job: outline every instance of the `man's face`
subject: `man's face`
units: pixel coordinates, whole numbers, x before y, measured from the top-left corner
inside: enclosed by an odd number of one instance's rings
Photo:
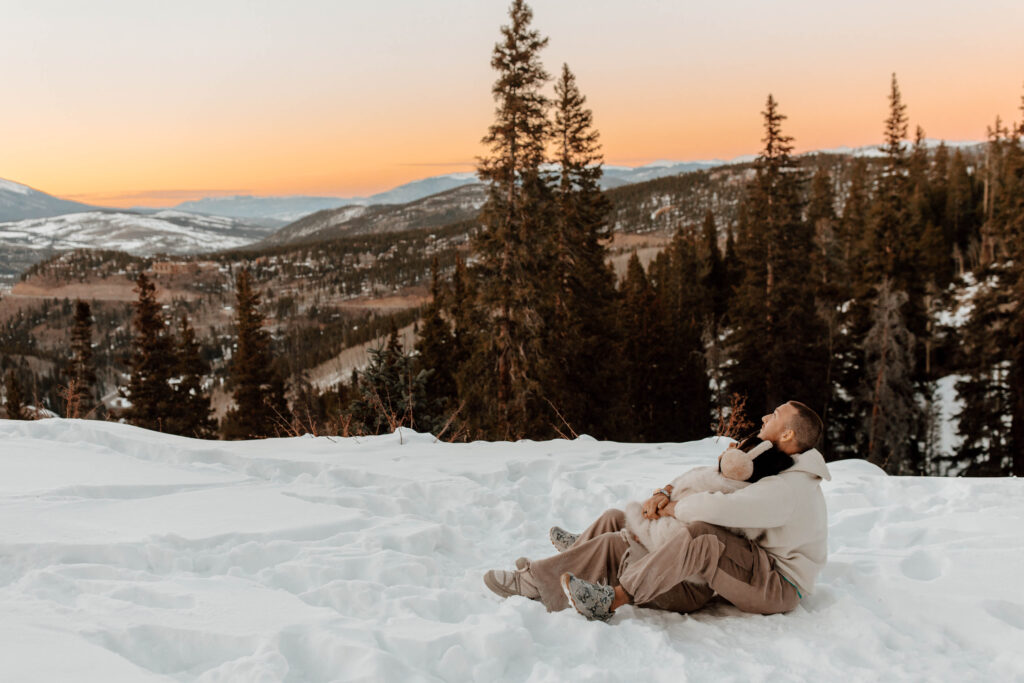
[[[757,436],[763,440],[768,440],[778,445],[781,437],[785,431],[787,431],[792,418],[796,416],[796,409],[788,403],[784,403],[776,408],[773,412],[762,417],[762,427]]]

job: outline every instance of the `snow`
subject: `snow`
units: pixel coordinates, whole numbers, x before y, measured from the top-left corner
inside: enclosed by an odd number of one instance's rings
[[[952,374],[941,378],[937,381],[936,397],[940,412],[938,417],[939,429],[937,448],[938,454],[948,456],[954,454],[959,450],[963,440],[958,433],[959,421],[958,417],[965,406],[956,389],[957,382],[968,379],[968,376]]]
[[[24,248],[42,250],[68,250],[80,248],[94,248],[113,249],[144,255],[159,253],[182,254],[242,247],[266,235],[266,231],[231,219],[178,212],[161,212],[151,216],[122,212],[92,211],[0,223],[0,248]]]
[[[12,192],[17,194],[28,195],[34,192],[31,188],[25,185],[0,178],[0,191]]]
[[[588,622],[571,610],[548,615],[540,604],[519,597],[503,601],[485,590],[480,577],[488,567],[509,567],[518,555],[540,557],[553,552],[545,537],[551,523],[579,531],[603,510],[641,496],[687,468],[709,462],[723,448],[712,439],[684,444],[619,444],[582,437],[573,441],[449,444],[406,430],[381,437],[280,439],[233,443],[194,441],[112,423],[52,419],[33,422],[0,421],[0,598],[5,606],[0,619],[0,680],[39,681],[624,680],[638,675],[644,680],[1019,680],[1024,677],[1024,596],[1017,576],[1024,563],[1024,484],[1015,479],[937,479],[888,477],[862,460],[830,464],[834,479],[824,487],[830,510],[830,559],[814,591],[792,614],[755,617],[721,603],[689,616],[624,606],[609,624]]]

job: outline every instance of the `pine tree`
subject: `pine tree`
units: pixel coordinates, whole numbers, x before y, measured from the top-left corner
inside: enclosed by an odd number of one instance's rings
[[[701,265],[701,283],[710,298],[710,316],[709,321],[712,334],[716,335],[729,304],[730,294],[730,287],[718,239],[718,233],[713,212],[709,209],[705,214],[702,226],[701,241],[699,246],[698,255]]]
[[[848,412],[850,407],[844,393],[836,390],[851,353],[849,336],[844,326],[844,313],[851,295],[849,284],[850,275],[843,255],[848,245],[844,244],[836,209],[836,199],[833,177],[825,167],[820,167],[812,178],[807,211],[807,221],[814,235],[815,253],[811,264],[815,289],[816,309],[824,330],[824,355],[826,359],[824,403],[820,414],[826,426],[833,424],[833,410],[840,419]],[[827,429],[823,445],[827,456],[832,454],[832,443],[830,438],[835,432]]]
[[[833,338],[832,376],[835,384],[830,400],[825,440],[831,458],[862,457],[867,447],[867,436],[863,428],[870,408],[865,396],[866,373],[862,345],[870,325],[870,306],[876,284],[866,267],[871,246],[870,225],[871,203],[869,193],[870,182],[866,162],[859,158],[852,161],[845,201],[838,223],[837,239],[841,254],[841,270],[847,277],[835,281],[839,314],[836,321],[836,334]]]
[[[971,313],[967,322],[960,331],[961,342],[959,367],[965,378],[956,383],[956,391],[963,407],[957,417],[958,431],[962,439],[959,451],[953,459],[956,468],[963,474],[979,476],[999,476],[1009,473],[1013,456],[1011,436],[1007,416],[1012,414],[1013,395],[1010,338],[1006,312],[1012,305],[1012,290],[1002,286],[1002,265],[986,269],[971,302]]]
[[[1010,373],[1012,390],[1011,401],[1011,434],[1010,441],[1013,454],[1010,466],[1012,475],[1024,478],[1024,150],[1021,143],[1024,138],[1024,95],[1022,95],[1020,108],[1021,120],[1009,142],[1008,162],[1006,169],[1007,199],[1005,231],[1008,243],[1010,274],[1009,280],[1016,305],[1011,309],[1009,329],[1010,333],[1011,365]]]
[[[438,270],[438,261],[435,256],[431,270],[431,290],[432,298],[423,315],[423,321],[415,347],[417,353],[416,364],[418,371],[428,371],[425,389],[427,400],[446,414],[456,410],[457,390],[454,375],[456,367],[454,363],[455,340],[448,322],[442,315],[445,305],[444,296]]]
[[[606,264],[607,253],[602,241],[608,237],[607,215],[611,206],[600,188],[601,162],[597,131],[592,128],[592,115],[569,67],[563,64],[561,75],[555,86],[555,118],[553,134],[559,181],[555,189],[555,214],[550,290],[553,300],[545,341],[546,370],[543,383],[545,396],[575,430],[596,435],[609,418],[613,405],[615,368],[607,350],[613,342],[614,275]]]
[[[656,315],[663,329],[662,336],[656,340],[662,355],[657,374],[652,379],[655,387],[652,393],[654,422],[650,438],[660,441],[685,441],[706,437],[711,420],[711,397],[703,343],[704,331],[713,328],[713,308],[712,295],[703,285],[701,275],[702,265],[698,255],[701,237],[690,227],[680,226],[668,249],[651,265],[650,276],[655,285]]]
[[[551,128],[546,115],[550,103],[540,90],[549,79],[538,57],[547,40],[531,27],[532,12],[523,0],[514,0],[509,11],[511,23],[501,28],[502,40],[495,45],[491,65],[499,73],[492,92],[497,103],[496,120],[483,140],[491,154],[479,162],[478,175],[488,186],[488,197],[480,215],[481,227],[473,236],[472,244],[475,257],[476,307],[481,334],[473,335],[476,342],[460,372],[460,394],[467,400],[471,425],[476,432],[498,438],[545,435],[550,432],[542,388],[544,319],[549,301],[541,274],[548,272],[553,204],[550,181],[542,169]]]
[[[5,405],[7,418],[13,420],[25,420],[30,419],[25,405],[24,392],[20,381],[14,369],[9,369],[5,377],[6,401]]]
[[[813,275],[808,263],[814,247],[812,229],[803,218],[802,173],[792,157],[792,138],[782,133],[781,124],[785,117],[778,110],[774,99],[770,94],[763,114],[765,123],[765,146],[755,165],[756,175],[748,187],[740,257],[744,272],[733,303],[732,332],[729,342],[734,363],[728,375],[730,391],[747,397],[747,405],[754,410],[778,404],[787,400],[801,400],[820,412],[826,400],[824,334],[815,308]]]
[[[963,440],[958,459],[966,474],[994,476],[1007,474],[1024,475],[1024,304],[1024,198],[1024,148],[1020,145],[1024,127],[1003,128],[997,123],[987,154],[988,174],[983,234],[988,243],[988,256],[979,260],[975,274],[979,284],[972,301],[970,318],[962,331],[965,379],[956,384],[963,408],[959,416],[959,430]]]
[[[93,412],[96,405],[95,392],[96,376],[93,364],[92,335],[92,318],[90,304],[81,300],[75,300],[74,322],[71,332],[71,351],[72,355],[68,375],[75,394],[72,400],[76,406],[79,417],[87,417]]]
[[[909,299],[904,292],[893,289],[890,281],[885,278],[878,290],[871,317],[872,325],[864,341],[865,364],[868,382],[865,400],[871,407],[866,428],[868,439],[866,458],[890,473],[899,475],[920,474],[914,455],[914,442],[918,435],[913,377],[914,369],[914,339],[906,324],[901,310]]]
[[[655,392],[659,373],[666,371],[663,341],[664,331],[656,307],[655,293],[635,251],[629,259],[625,276],[620,285],[620,299],[618,316],[620,339],[617,356],[621,363],[622,389],[620,395],[619,419],[615,425],[618,441],[653,441],[659,425],[658,409],[662,399]]]
[[[968,255],[971,250],[971,245],[976,243],[979,238],[978,230],[979,216],[977,209],[977,192],[976,185],[961,151],[957,149],[954,153],[949,169],[947,184],[947,200],[944,215],[944,231],[948,234],[948,238],[954,245],[954,254],[958,265],[957,274],[962,276],[967,268],[972,267],[968,262]]]
[[[175,410],[175,393],[170,381],[177,364],[173,340],[166,328],[160,305],[157,300],[155,286],[145,273],[139,273],[134,291],[138,294],[133,321],[135,335],[130,363],[130,377],[127,391],[122,393],[132,403],[125,413],[126,420],[133,425],[156,431],[165,431],[164,423]]]
[[[237,347],[230,365],[230,377],[233,388],[234,407],[229,410],[222,421],[222,433],[225,439],[259,438],[276,435],[288,419],[288,410],[283,379],[274,364],[270,334],[264,328],[264,315],[259,311],[260,294],[253,286],[252,278],[248,270],[243,268],[236,275],[236,313]]]
[[[748,186],[748,193],[740,207],[735,266],[731,273],[734,289],[725,344],[731,362],[725,369],[727,394],[736,394],[745,398],[747,406],[755,411],[764,409],[768,403],[763,363],[763,354],[770,331],[767,314],[767,269],[764,257],[768,237],[764,231],[752,228],[750,214],[755,208],[753,187]]]
[[[903,146],[908,127],[906,111],[895,75],[893,73],[889,96],[890,114],[885,123],[884,142],[882,149],[885,155],[883,170],[878,179],[877,190],[873,202],[871,256],[867,264],[876,282],[880,282],[883,278],[891,278],[898,289],[907,290],[908,265],[912,265],[913,254],[910,250],[913,245],[908,242],[909,205],[908,172],[907,156]]]
[[[698,259],[700,266],[700,284],[706,301],[704,306],[705,312],[701,339],[704,352],[704,362],[705,372],[711,384],[711,403],[717,413],[721,414],[730,404],[730,398],[727,394],[724,379],[725,355],[721,339],[721,331],[727,323],[727,313],[731,302],[732,286],[727,262],[723,261],[715,219],[713,212],[709,209],[705,214],[698,249]],[[729,229],[726,246],[727,257],[735,257],[731,231]]]
[[[432,415],[438,414],[429,404],[426,388],[430,373],[430,369],[418,369],[412,356],[404,352],[398,339],[397,329],[393,327],[385,344],[369,350],[370,364],[359,375],[357,396],[352,404],[353,419],[365,433],[372,434],[390,433],[401,426],[422,431],[438,430],[441,426]]]
[[[167,431],[177,434],[197,438],[212,439],[216,433],[217,426],[212,414],[210,398],[203,388],[203,380],[210,371],[209,364],[202,358],[198,341],[187,315],[183,315],[180,322],[177,351],[178,365],[176,372],[178,379],[175,389],[176,397],[174,419],[167,424]]]
[[[455,259],[455,267],[450,284],[450,296],[446,303],[446,311],[451,321],[452,343],[451,364],[453,368],[459,368],[465,363],[474,344],[472,336],[474,329],[482,329],[476,317],[477,312],[472,305],[475,295],[475,291],[472,280],[465,262],[461,255],[457,253]],[[458,380],[457,370],[453,373]]]

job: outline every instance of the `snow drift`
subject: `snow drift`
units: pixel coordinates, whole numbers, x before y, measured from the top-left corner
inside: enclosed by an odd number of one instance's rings
[[[35,422],[0,421],[0,594],[2,598],[0,680],[37,681],[622,680],[642,673],[646,680],[1008,680],[1024,678],[1024,595],[1018,577],[1024,562],[1024,484],[1018,480],[893,478],[861,460],[831,464],[835,480],[824,487],[830,510],[830,560],[813,594],[790,615],[753,616],[721,603],[689,616],[625,607],[608,624],[588,622],[570,610],[548,615],[541,605],[518,597],[503,602],[484,588],[480,575],[490,567],[508,567],[519,554],[538,558],[553,552],[545,533],[553,522],[578,531],[603,510],[639,497],[692,466],[707,464],[723,448],[712,439],[688,444],[617,444],[582,438],[573,441],[449,444],[409,431],[374,438],[302,438],[233,443],[195,441],[107,423],[52,419]]]

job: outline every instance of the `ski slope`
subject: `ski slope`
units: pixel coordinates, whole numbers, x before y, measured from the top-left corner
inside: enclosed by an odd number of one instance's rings
[[[830,560],[813,593],[790,615],[750,616],[722,603],[688,616],[625,606],[609,623],[588,622],[571,610],[548,615],[540,604],[519,597],[503,601],[485,590],[480,575],[490,567],[508,567],[519,554],[538,558],[552,552],[545,533],[553,522],[578,531],[605,509],[642,496],[687,468],[709,462],[723,448],[712,439],[686,444],[618,444],[583,437],[573,441],[449,444],[409,431],[369,438],[301,438],[232,443],[195,441],[110,423],[50,419],[36,422],[0,421],[0,681],[556,681],[685,680],[1024,681],[1024,484],[1020,480],[895,478],[860,460],[832,464],[833,481],[824,485],[830,511]]]

